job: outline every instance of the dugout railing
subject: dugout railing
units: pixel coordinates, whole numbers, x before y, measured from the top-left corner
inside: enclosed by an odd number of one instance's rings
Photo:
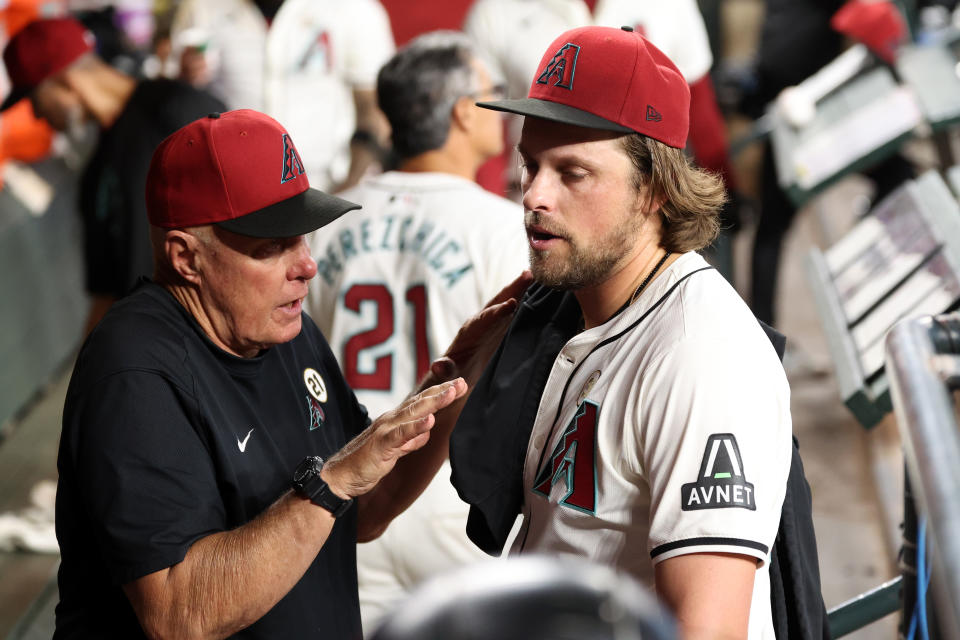
[[[926,585],[924,580],[928,575],[931,597],[925,611],[933,617],[931,638],[960,639],[960,486],[960,425],[958,419],[957,393],[960,389],[960,314],[953,313],[905,320],[894,327],[886,338],[887,372],[896,419],[903,445],[908,484],[913,493],[920,520],[927,522],[927,554],[919,553],[914,568],[905,563],[905,574],[917,573],[916,598],[922,605],[916,607],[909,597],[904,601],[905,621],[916,611],[921,614]],[[918,546],[924,543],[921,532],[917,539]]]

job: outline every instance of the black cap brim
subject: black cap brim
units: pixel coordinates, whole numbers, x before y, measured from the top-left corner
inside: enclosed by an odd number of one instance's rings
[[[0,105],[0,112],[5,111],[29,95],[33,88],[20,88],[15,88]]]
[[[265,238],[283,238],[303,235],[330,223],[349,211],[362,208],[360,205],[309,187],[300,194],[238,218],[216,223],[220,227],[237,234]]]
[[[493,110],[540,118],[556,122],[574,125],[586,128],[597,129],[626,133],[634,132],[631,129],[586,111],[562,104],[534,98],[524,98],[482,102],[476,102],[477,106]]]

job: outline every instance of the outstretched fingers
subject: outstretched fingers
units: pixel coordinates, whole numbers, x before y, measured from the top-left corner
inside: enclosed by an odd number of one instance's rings
[[[466,393],[467,385],[463,378],[456,379],[432,386],[409,398],[396,410],[392,419],[395,421],[388,446],[400,448],[404,451],[411,451],[426,443],[429,431],[435,423],[434,414],[452,403]]]

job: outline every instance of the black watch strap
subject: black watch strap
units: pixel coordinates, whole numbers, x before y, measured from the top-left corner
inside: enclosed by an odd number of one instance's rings
[[[294,490],[299,494],[310,499],[315,504],[327,510],[336,518],[344,514],[353,503],[353,499],[344,499],[334,493],[320,475],[324,462],[320,456],[307,456],[298,466],[294,474],[292,485]]]

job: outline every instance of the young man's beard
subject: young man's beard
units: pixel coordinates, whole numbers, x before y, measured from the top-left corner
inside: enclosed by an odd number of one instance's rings
[[[641,228],[641,221],[631,219],[628,223],[614,226],[608,234],[600,239],[591,247],[579,246],[570,236],[564,236],[562,241],[567,243],[569,254],[565,259],[553,256],[550,250],[539,250],[529,247],[530,268],[535,280],[549,287],[564,290],[575,290],[595,285],[606,279],[614,269],[633,248]],[[527,212],[527,220],[536,225],[539,221],[539,216],[534,212]]]

